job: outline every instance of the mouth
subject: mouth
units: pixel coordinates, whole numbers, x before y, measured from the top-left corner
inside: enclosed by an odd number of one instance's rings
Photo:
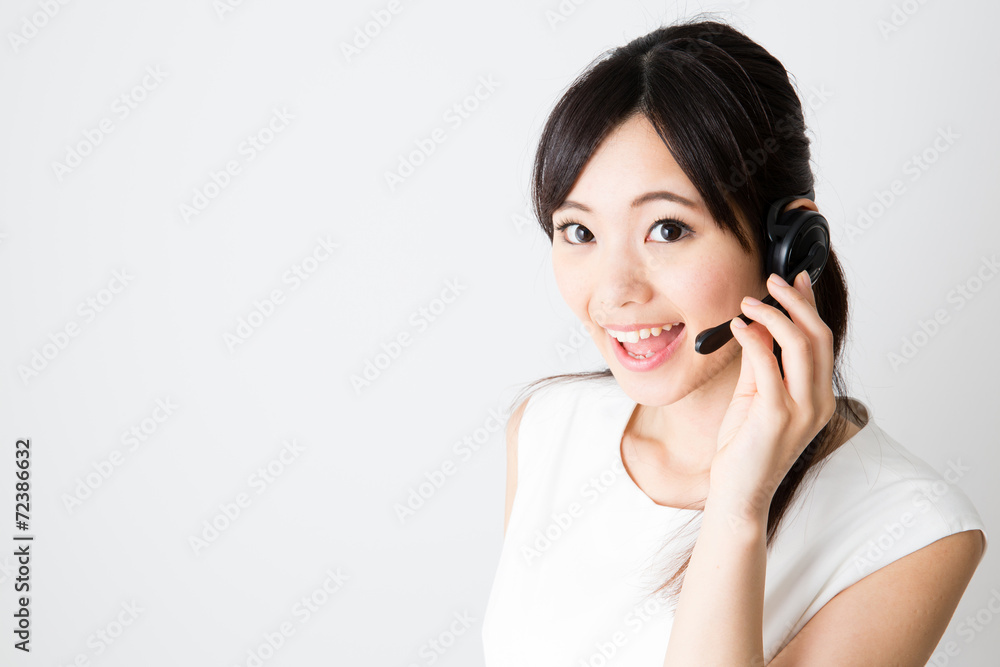
[[[659,326],[623,331],[608,328],[604,329],[617,345],[627,354],[634,359],[641,360],[649,359],[661,352],[673,343],[681,333],[685,326],[683,322],[676,322]]]

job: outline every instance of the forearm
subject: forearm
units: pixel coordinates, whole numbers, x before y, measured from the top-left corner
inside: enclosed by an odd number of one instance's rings
[[[713,498],[710,492],[706,502],[699,533],[683,582],[663,667],[715,666],[728,667],[763,665],[762,616],[766,561],[766,513],[755,511],[748,515],[745,503],[721,497]]]

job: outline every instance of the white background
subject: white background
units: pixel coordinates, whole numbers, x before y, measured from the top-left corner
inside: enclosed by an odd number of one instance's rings
[[[853,318],[847,368],[853,395],[869,403],[882,428],[941,472],[954,462],[967,469],[958,480],[989,526],[997,526],[1000,278],[975,282],[984,261],[1000,252],[996,204],[999,5],[985,0],[947,2],[582,2],[525,2],[401,1],[399,12],[350,60],[341,51],[388,2],[248,1],[221,13],[214,2],[48,2],[6,1],[0,14],[0,280],[0,496],[7,512],[0,539],[13,545],[14,441],[31,438],[32,654],[13,651],[13,546],[0,549],[0,663],[43,665],[250,665],[268,633],[294,628],[266,665],[428,665],[432,639],[451,644],[433,663],[459,667],[482,665],[481,622],[502,542],[505,452],[496,421],[522,384],[547,374],[603,367],[591,341],[567,355],[581,328],[554,288],[547,240],[527,212],[530,165],[544,119],[566,87],[601,52],[698,10],[715,10],[775,54],[796,78],[811,131],[818,204],[832,224],[835,246],[848,274]],[[987,665],[999,652],[1000,554],[994,545],[973,579],[932,664]],[[439,127],[446,139],[393,189],[385,177]],[[143,610],[109,645],[96,633],[115,630],[124,603]],[[402,519],[397,509],[425,482],[423,505]],[[241,168],[224,188],[207,187],[231,159]],[[251,314],[276,289],[284,298],[267,317]],[[244,319],[258,324],[240,344],[226,343]],[[475,107],[459,125],[444,114],[463,101]],[[939,308],[948,319],[928,337],[919,332]],[[878,212],[859,234],[848,235],[863,208]],[[231,521],[222,513],[241,493],[251,500]],[[878,198],[898,179],[903,191],[881,211]],[[448,627],[464,613],[473,624],[449,642]],[[378,361],[377,377],[358,390],[351,381]],[[993,624],[971,634],[963,620],[978,613]],[[914,356],[893,367],[906,339],[919,344]],[[275,110],[292,116],[279,132],[267,133]],[[197,190],[214,196],[185,221]],[[953,290],[967,283],[978,292],[959,306]],[[472,99],[481,78],[497,82],[492,93]],[[297,266],[315,270],[298,285],[286,277]],[[248,135],[270,142],[249,159]],[[339,247],[311,260],[321,237]],[[332,594],[322,586],[337,571],[346,578]],[[305,621],[301,598],[323,600]],[[270,464],[277,473],[266,485],[253,475]],[[934,159],[921,171],[910,160],[926,151]],[[301,451],[274,463],[291,439]],[[131,428],[146,429],[141,442],[122,438]],[[87,153],[65,171],[68,152]],[[91,141],[104,118],[113,130]],[[176,405],[164,420],[157,399]],[[210,540],[205,525],[227,525]],[[455,443],[480,439],[477,451]]]

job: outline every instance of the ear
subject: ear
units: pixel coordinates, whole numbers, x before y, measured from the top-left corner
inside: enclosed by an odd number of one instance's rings
[[[818,213],[818,208],[816,204],[813,200],[805,198],[801,198],[793,201],[786,205],[783,212],[796,208],[805,208]]]

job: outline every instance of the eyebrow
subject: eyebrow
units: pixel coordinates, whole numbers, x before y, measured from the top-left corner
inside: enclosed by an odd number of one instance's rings
[[[680,204],[688,207],[694,209],[698,208],[696,204],[690,200],[675,193],[668,191],[652,191],[639,196],[631,202],[631,208],[636,208],[651,201],[660,200],[668,201]],[[562,205],[557,208],[556,211],[567,209],[577,209],[589,213],[593,211],[584,204],[571,200],[565,200]]]

